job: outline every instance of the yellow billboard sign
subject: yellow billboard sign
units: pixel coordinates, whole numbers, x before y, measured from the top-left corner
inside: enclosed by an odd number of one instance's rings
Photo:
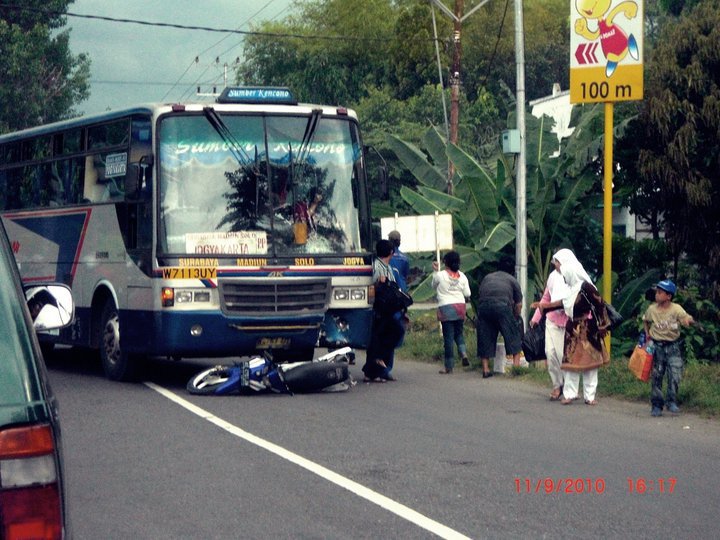
[[[570,101],[576,103],[609,102],[643,99],[643,0],[571,0]]]

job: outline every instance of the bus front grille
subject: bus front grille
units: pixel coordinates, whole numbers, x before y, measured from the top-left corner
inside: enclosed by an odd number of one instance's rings
[[[230,315],[250,315],[259,316],[273,314],[292,316],[299,315],[324,314],[330,301],[331,288],[330,279],[306,278],[231,278],[219,281],[219,286],[221,305],[224,312]]]

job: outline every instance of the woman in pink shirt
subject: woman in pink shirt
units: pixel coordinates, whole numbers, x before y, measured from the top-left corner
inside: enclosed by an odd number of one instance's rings
[[[562,395],[564,380],[564,374],[561,368],[564,352],[565,328],[568,318],[563,310],[546,311],[545,338],[545,349],[548,371],[553,387],[550,397],[551,401],[558,401]],[[546,303],[563,298],[567,293],[567,286],[558,268],[558,263],[554,258],[552,262],[554,269],[548,277],[541,301]],[[531,327],[537,325],[543,316],[539,307],[535,312],[530,322]]]

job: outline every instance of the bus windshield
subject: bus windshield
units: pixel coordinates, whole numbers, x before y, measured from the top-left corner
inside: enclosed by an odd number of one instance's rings
[[[206,109],[204,114],[169,115],[160,119],[159,144],[160,173],[158,182],[160,207],[158,251],[165,254],[218,256],[227,255],[262,255],[331,254],[361,251],[357,189],[353,184],[361,173],[362,153],[356,124],[347,118],[323,117],[318,110],[306,116],[245,114],[221,112]]]

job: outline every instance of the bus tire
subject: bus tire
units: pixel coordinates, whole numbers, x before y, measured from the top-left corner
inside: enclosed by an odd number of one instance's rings
[[[101,312],[100,339],[99,343],[100,347],[100,357],[104,373],[108,379],[118,381],[131,381],[135,373],[135,359],[120,347],[120,320],[118,310],[112,300],[107,300]]]

